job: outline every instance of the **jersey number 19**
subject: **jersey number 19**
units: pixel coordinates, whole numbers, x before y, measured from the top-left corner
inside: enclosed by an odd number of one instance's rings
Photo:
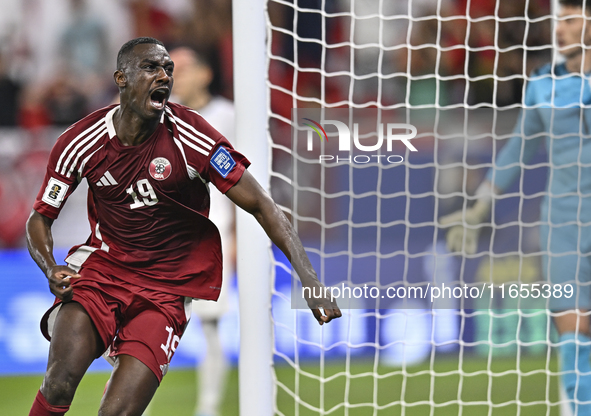
[[[138,181],[136,186],[140,196],[141,196],[141,201],[138,197],[138,194],[134,190],[133,184],[125,191],[132,196],[134,202],[130,205],[130,209],[134,209],[139,208],[145,206],[150,206],[155,205],[158,201],[158,199],[153,188],[147,178]]]

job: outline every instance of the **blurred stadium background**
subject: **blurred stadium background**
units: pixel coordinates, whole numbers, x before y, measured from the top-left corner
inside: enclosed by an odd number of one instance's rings
[[[268,78],[270,103],[268,125],[273,154],[271,188],[274,198],[291,213],[306,244],[315,248],[316,229],[310,225],[314,203],[300,212],[290,211],[294,191],[286,179],[292,176],[290,108],[347,107],[439,109],[437,130],[427,121],[417,142],[421,150],[402,174],[407,181],[379,192],[402,196],[382,221],[403,221],[390,249],[405,251],[398,261],[408,274],[433,274],[433,256],[445,253],[441,235],[433,226],[433,218],[459,207],[477,186],[496,148],[510,132],[520,104],[524,79],[536,67],[551,60],[551,0],[478,1],[462,0],[365,1],[355,0],[268,0],[267,9],[269,44]],[[53,303],[44,278],[27,254],[24,242],[24,225],[42,179],[49,150],[62,130],[88,113],[112,102],[117,92],[112,80],[116,51],[126,40],[138,36],[154,36],[170,47],[190,46],[207,56],[217,72],[211,92],[233,99],[232,1],[223,0],[0,0],[0,263],[3,273],[0,309],[0,415],[21,415],[27,412],[44,373],[49,345],[38,330],[40,316]],[[535,308],[519,313],[511,302],[499,303],[489,310],[463,310],[459,304],[435,315],[423,305],[411,310],[350,309],[344,318],[319,330],[307,311],[293,311],[289,302],[290,278],[281,256],[275,252],[276,270],[273,298],[276,414],[389,415],[558,415],[560,406],[554,354],[548,344],[553,335],[544,309]],[[510,253],[497,259],[492,277],[486,253],[464,262],[448,255],[437,267],[442,277],[472,281],[537,281],[540,277],[536,256],[519,260],[517,251],[535,252],[537,208],[545,175],[543,166],[526,174],[521,191],[528,196],[519,210],[520,198],[508,198],[497,210],[499,223],[520,222],[495,232],[495,253]],[[172,367],[155,399],[152,415],[190,415],[194,407],[195,364],[204,356],[204,342],[196,319],[190,326],[175,355]],[[68,248],[87,239],[85,190],[78,189],[53,227],[58,259],[63,259]],[[94,414],[110,367],[98,360],[81,386],[69,415]],[[231,309],[221,323],[224,352],[236,365],[239,352],[237,290],[233,287]],[[234,367],[226,395],[224,415],[238,415],[238,377]],[[337,212],[323,224],[345,217],[354,222],[372,221],[369,217],[350,218]],[[356,213],[375,206],[375,200],[360,198]],[[372,183],[375,173],[367,172],[358,180]],[[372,241],[372,233],[355,241]],[[474,139],[466,145],[466,132]],[[436,202],[436,195],[449,195]]]

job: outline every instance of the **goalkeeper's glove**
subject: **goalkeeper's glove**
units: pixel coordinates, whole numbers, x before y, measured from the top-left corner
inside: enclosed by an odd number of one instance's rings
[[[462,251],[467,254],[473,254],[477,251],[478,240],[481,228],[477,226],[484,222],[490,212],[492,201],[492,186],[487,180],[481,184],[476,193],[478,198],[473,206],[464,211],[460,210],[440,218],[439,223],[443,226],[451,226],[448,230],[446,236],[447,247],[450,252],[457,252]]]

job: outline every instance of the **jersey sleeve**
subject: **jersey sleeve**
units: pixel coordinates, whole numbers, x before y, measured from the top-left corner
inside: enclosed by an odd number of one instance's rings
[[[209,162],[206,167],[205,176],[224,194],[233,186],[238,182],[245,170],[250,165],[250,161],[243,155],[232,147],[228,140],[222,137],[210,153]]]
[[[57,219],[57,218],[67,199],[78,185],[78,179],[76,173],[68,169],[67,160],[64,156],[68,148],[70,135],[67,130],[56,142],[50,154],[44,179],[41,187],[35,201],[33,208],[40,213],[52,219]]]
[[[175,137],[177,144],[183,153],[187,166],[188,175],[193,179],[198,177],[207,182],[211,182],[215,186],[224,194],[236,184],[250,163],[246,157],[232,147],[229,141],[196,112],[185,107],[178,106],[172,111],[166,111],[177,130]]]
[[[508,141],[501,149],[495,158],[494,165],[487,173],[487,179],[492,183],[501,191],[505,191],[522,172],[522,165],[528,163],[536,153],[545,136],[546,136],[543,122],[540,117],[539,108],[536,107],[535,94],[536,83],[534,82],[527,85],[524,102],[524,106],[521,110],[514,128],[512,137]]]

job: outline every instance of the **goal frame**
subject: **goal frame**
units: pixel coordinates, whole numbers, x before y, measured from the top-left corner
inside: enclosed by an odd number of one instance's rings
[[[236,213],[237,247],[237,271],[239,291],[240,337],[239,378],[239,407],[241,416],[272,416],[274,411],[273,369],[273,342],[271,312],[271,290],[274,280],[271,259],[271,246],[268,238],[254,218],[238,208]],[[267,60],[266,39],[265,0],[233,0],[233,38],[234,100],[236,112],[236,148],[247,155],[252,164],[249,171],[268,193],[270,160],[267,122],[268,98],[266,88]]]

